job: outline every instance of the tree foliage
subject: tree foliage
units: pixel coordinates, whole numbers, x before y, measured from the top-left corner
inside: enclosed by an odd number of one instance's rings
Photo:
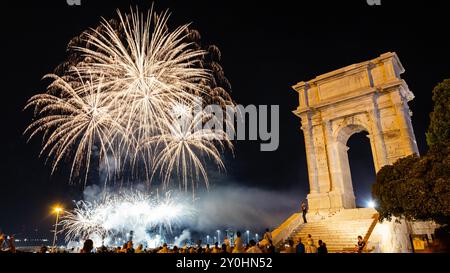
[[[433,110],[430,114],[430,123],[426,137],[428,146],[431,147],[437,145],[450,145],[450,79],[446,79],[435,87],[433,91],[433,97],[432,97],[434,105]]]
[[[432,220],[440,224],[446,225],[450,223],[450,104],[450,78],[436,86],[433,91],[434,109],[430,116],[431,120],[427,135],[429,150],[426,155],[419,157],[415,154],[400,159],[392,165],[383,166],[377,174],[376,182],[373,186],[372,193],[377,205],[377,209],[380,215],[380,220],[386,219],[390,220],[393,216],[398,217],[403,217],[409,220]]]

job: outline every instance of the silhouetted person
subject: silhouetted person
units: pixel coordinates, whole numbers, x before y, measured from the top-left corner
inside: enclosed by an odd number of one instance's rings
[[[212,250],[212,253],[221,253],[221,248],[219,247],[219,243],[217,242],[216,241]]]
[[[199,253],[203,253],[202,242],[203,241],[199,240],[197,242],[197,248],[196,252]]]
[[[301,239],[300,237],[297,245],[296,248],[296,253],[305,253],[305,247],[303,243],[302,244]]]
[[[134,253],[135,251],[133,246],[133,242],[131,240],[127,242],[126,251],[126,253]]]
[[[228,247],[226,243],[223,243],[221,247],[221,249],[220,253],[229,253],[227,251]]]
[[[206,244],[206,246],[204,250],[204,253],[209,254],[207,253],[211,253],[211,249],[209,244]]]
[[[93,241],[90,239],[86,239],[88,240],[85,240],[83,247],[80,252],[81,253],[91,253],[93,249]]]
[[[159,253],[169,253],[169,249],[168,248],[167,243],[164,243],[162,248],[161,248],[156,252]]]
[[[322,240],[318,240],[319,248],[318,246],[317,252],[320,254],[326,254],[328,253],[326,245]]]
[[[307,211],[307,206],[305,202],[303,201],[302,200],[301,206],[302,214],[304,223],[307,223],[306,217]]]
[[[44,245],[42,246],[41,247],[39,251],[39,253],[43,253],[41,254],[46,253],[47,253],[48,249],[48,247]]]
[[[294,242],[291,238],[288,242],[288,246],[289,245],[285,250],[286,253],[295,253],[296,251],[296,249],[294,247]]]
[[[259,247],[254,240],[250,240],[249,245],[249,247],[247,251],[245,252],[248,253],[262,253],[261,249]]]

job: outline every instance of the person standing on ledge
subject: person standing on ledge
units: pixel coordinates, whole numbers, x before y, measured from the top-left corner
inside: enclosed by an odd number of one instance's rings
[[[306,201],[302,201],[301,206],[302,214],[304,223],[307,223],[306,217],[307,211],[307,206],[305,202]]]

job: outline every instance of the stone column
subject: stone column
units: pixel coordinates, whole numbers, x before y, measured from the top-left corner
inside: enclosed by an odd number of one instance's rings
[[[404,150],[404,155],[409,155],[414,153],[418,154],[418,150],[410,120],[408,108],[405,104],[405,102],[399,90],[395,92],[391,92],[391,96],[394,108],[396,113],[397,119],[398,124],[401,135],[402,141],[401,141],[404,146],[405,152]]]
[[[336,148],[336,142],[333,138],[332,133],[332,122],[329,120],[325,120],[323,123],[325,143],[327,150],[328,168],[330,179],[330,189],[333,191],[337,190],[338,191],[342,191],[343,187],[342,181],[339,178],[340,169],[338,165],[338,158]]]
[[[369,135],[373,150],[372,149],[372,153],[374,158],[375,168],[376,173],[385,165],[389,164],[387,156],[386,146],[384,140],[382,131],[380,115],[378,107],[377,99],[377,95],[374,95],[373,100],[373,108],[368,110],[369,121],[372,129]]]
[[[310,114],[306,113],[301,116],[302,126],[301,128],[303,132],[305,141],[305,149],[307,158],[308,178],[309,176],[310,192],[313,193],[319,193],[318,178],[318,174],[316,161],[315,154],[314,137],[312,127],[313,129]]]

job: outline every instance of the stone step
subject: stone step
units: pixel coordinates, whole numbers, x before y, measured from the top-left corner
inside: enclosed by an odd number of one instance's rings
[[[369,223],[364,226],[358,227],[350,227],[352,228],[346,227],[341,228],[333,227],[328,227],[316,228],[318,227],[313,228],[309,227],[306,227],[303,229],[299,231],[305,231],[302,233],[306,233],[306,231],[319,231],[323,230],[328,231],[345,231],[352,232],[358,230],[362,230],[366,228],[368,224],[370,227],[370,224]]]
[[[293,234],[289,237],[300,237],[304,238],[308,237],[309,233],[313,238],[324,237],[347,237],[352,236],[356,234],[356,236],[365,234],[366,230],[362,230],[360,231],[356,231],[352,233],[347,233],[327,232],[315,232],[299,233]]]
[[[306,226],[302,229],[300,230],[311,230],[318,229],[323,230],[321,229],[334,230],[351,230],[364,228],[372,222],[368,222],[363,225],[350,225],[342,226],[330,225],[326,225],[321,227],[315,226]],[[349,229],[350,228],[352,229]]]
[[[355,225],[359,224],[363,224],[367,222],[369,222],[374,219],[370,219],[358,220],[354,220],[336,221],[324,221],[321,223],[312,223],[310,224],[314,224],[312,225],[317,224],[319,227],[322,223],[324,225],[333,224],[340,225],[344,225],[350,223]]]
[[[323,240],[327,239],[329,241],[336,241],[351,240],[355,241],[357,237],[351,236],[347,236],[333,237],[327,236],[323,235],[325,236],[314,236],[313,239],[315,241],[319,240]],[[306,236],[293,236],[289,238],[297,239],[300,238],[303,240],[307,240],[308,237]]]
[[[358,220],[354,220],[336,221],[330,221],[332,220],[327,221],[325,220],[321,222],[315,222],[307,223],[309,226],[309,224],[315,226],[323,226],[332,224],[337,225],[344,225],[349,223],[357,225],[358,224],[363,224],[374,220],[369,218],[370,219]]]
[[[357,241],[357,236],[361,235],[361,236],[365,237],[376,216],[376,211],[373,209],[352,209],[348,210],[343,210],[334,214],[333,216],[327,217],[323,220],[313,222],[309,222],[300,226],[293,231],[289,238],[297,241],[300,237],[304,244],[308,238],[308,234],[311,234],[317,247],[317,244],[319,239],[326,243],[329,252],[348,252],[354,248]]]
[[[368,222],[362,225],[350,225],[342,226],[330,225],[320,226],[322,227],[316,226],[307,226],[300,230],[312,230],[316,229],[321,230],[321,229],[334,230],[349,230],[349,228],[350,226],[352,231],[354,229],[358,229],[365,228],[368,224],[369,226],[371,222]]]
[[[323,235],[334,236],[341,236],[354,235],[355,233],[359,233],[363,232],[363,233],[367,230],[363,229],[360,229],[362,230],[356,230],[353,232],[348,232],[330,231],[319,231],[313,232],[315,231],[310,231],[298,233],[296,233],[296,235],[304,237],[308,236],[308,234],[310,234],[314,236],[312,237],[325,236]]]
[[[349,233],[341,233],[323,232],[319,232],[296,234],[291,235],[290,237],[296,237],[307,238],[309,233],[310,234],[314,237],[312,238],[325,237],[332,237],[341,238],[350,237],[356,234],[357,234],[356,237],[359,235],[363,236],[362,235],[366,232],[363,230],[359,232]]]

